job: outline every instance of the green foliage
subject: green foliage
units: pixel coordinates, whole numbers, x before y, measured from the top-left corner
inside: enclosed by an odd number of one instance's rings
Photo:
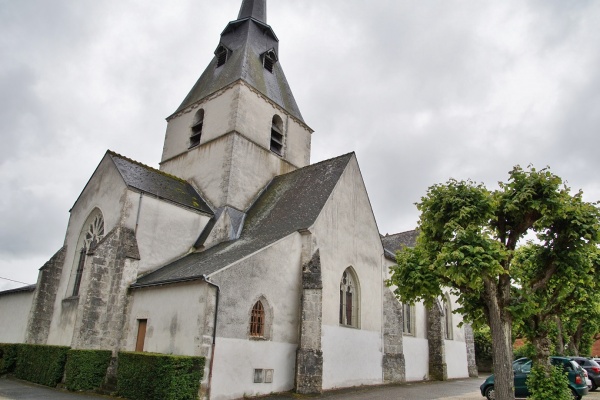
[[[65,382],[67,389],[74,391],[91,391],[100,388],[104,381],[111,358],[112,354],[110,350],[72,350],[68,350],[66,366],[66,377]]]
[[[519,348],[514,350],[513,354],[514,360],[525,357],[530,358],[534,358],[536,351],[534,347],[531,343],[525,343],[524,345]]]
[[[132,400],[178,400],[197,399],[204,368],[205,359],[201,357],[191,357],[146,353],[140,353],[120,352],[118,359],[117,385],[119,395]]]
[[[480,372],[492,372],[492,362],[493,358],[492,351],[492,341],[490,331],[488,327],[483,327],[474,331],[474,340],[476,360],[477,367]]]
[[[563,370],[562,366],[551,366],[547,368],[540,365],[534,365],[527,379],[527,386],[531,394],[528,398],[530,400],[546,400],[550,399],[557,400],[572,400],[572,396],[567,375]]]
[[[8,373],[12,373],[16,367],[17,355],[18,344],[8,344],[0,343],[0,376]]]
[[[69,347],[41,345],[21,344],[18,347],[15,375],[20,379],[52,387],[55,387],[62,379]]]
[[[522,334],[535,348],[536,359],[547,360],[549,349],[548,340],[556,331],[557,320],[571,314],[574,325],[580,313],[582,304],[593,304],[596,300],[600,253],[597,246],[600,242],[600,212],[596,204],[584,202],[581,191],[572,195],[560,178],[547,169],[523,168],[517,166],[510,172],[508,182],[499,182],[499,189],[492,191],[471,181],[450,180],[446,183],[432,186],[417,205],[421,213],[418,228],[420,232],[416,246],[397,253],[397,265],[391,268],[391,277],[387,283],[396,286],[395,294],[404,303],[422,301],[431,306],[442,294],[443,288],[449,288],[460,306],[455,312],[463,314],[466,322],[473,322],[475,329],[487,323],[492,329],[493,344],[505,360],[495,360],[498,366],[510,363],[510,349],[506,352],[505,345],[511,338],[510,326],[513,322]],[[503,382],[497,382],[497,386],[510,384],[507,375]]]

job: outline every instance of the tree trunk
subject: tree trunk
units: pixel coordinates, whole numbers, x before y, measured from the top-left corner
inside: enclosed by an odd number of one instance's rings
[[[564,350],[565,346],[564,341],[563,327],[562,322],[559,317],[556,317],[556,321],[558,329],[557,345],[556,351],[557,355],[562,356],[564,355]]]
[[[534,360],[533,361],[534,365],[539,365],[544,366],[547,372],[551,366],[550,357],[551,341],[547,335],[532,338],[532,343],[536,351],[535,352]]]
[[[499,308],[497,302],[493,301],[488,307],[489,311],[488,317],[492,339],[492,352],[495,377],[495,397],[499,400],[514,400],[514,375],[512,367],[513,356],[512,345],[512,322],[508,314]]]

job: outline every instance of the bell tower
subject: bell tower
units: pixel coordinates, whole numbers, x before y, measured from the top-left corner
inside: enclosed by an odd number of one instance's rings
[[[272,28],[267,24],[266,0],[243,0],[237,19],[229,23],[222,33],[212,60],[177,110],[169,118],[161,162],[161,170],[192,182],[215,208],[229,207],[244,212],[265,186],[273,177],[310,164],[311,129],[303,120],[279,61],[279,42]]]

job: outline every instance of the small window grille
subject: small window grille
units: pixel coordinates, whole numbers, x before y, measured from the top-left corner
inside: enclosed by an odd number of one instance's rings
[[[218,68],[226,63],[228,56],[228,49],[223,46],[219,46],[219,47],[215,53],[215,54],[217,58],[217,63],[216,68]]]
[[[255,337],[264,337],[265,317],[265,311],[262,302],[258,301],[254,306],[252,310],[250,325],[250,336]]]
[[[262,369],[255,369],[254,372],[254,383],[263,383],[264,381],[264,370]]]
[[[197,147],[200,143],[203,128],[204,110],[200,109],[197,113],[195,117],[195,121],[191,128],[190,143],[189,148]]]

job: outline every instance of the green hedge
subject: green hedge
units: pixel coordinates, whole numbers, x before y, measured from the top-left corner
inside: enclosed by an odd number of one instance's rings
[[[22,344],[18,346],[15,374],[17,378],[48,386],[54,387],[61,382],[63,375],[68,351],[70,347],[58,346]]]
[[[205,359],[201,357],[174,356],[161,354],[121,352],[118,358],[117,387],[119,396],[132,400],[194,400],[198,398],[198,392],[203,374]]]
[[[70,349],[67,354],[66,371],[66,377],[65,384],[68,389],[74,391],[92,391],[100,388],[104,382],[111,359],[113,353],[109,350],[76,350]]]
[[[14,372],[16,364],[17,358],[17,351],[19,344],[8,344],[0,343],[0,376],[9,373]]]

